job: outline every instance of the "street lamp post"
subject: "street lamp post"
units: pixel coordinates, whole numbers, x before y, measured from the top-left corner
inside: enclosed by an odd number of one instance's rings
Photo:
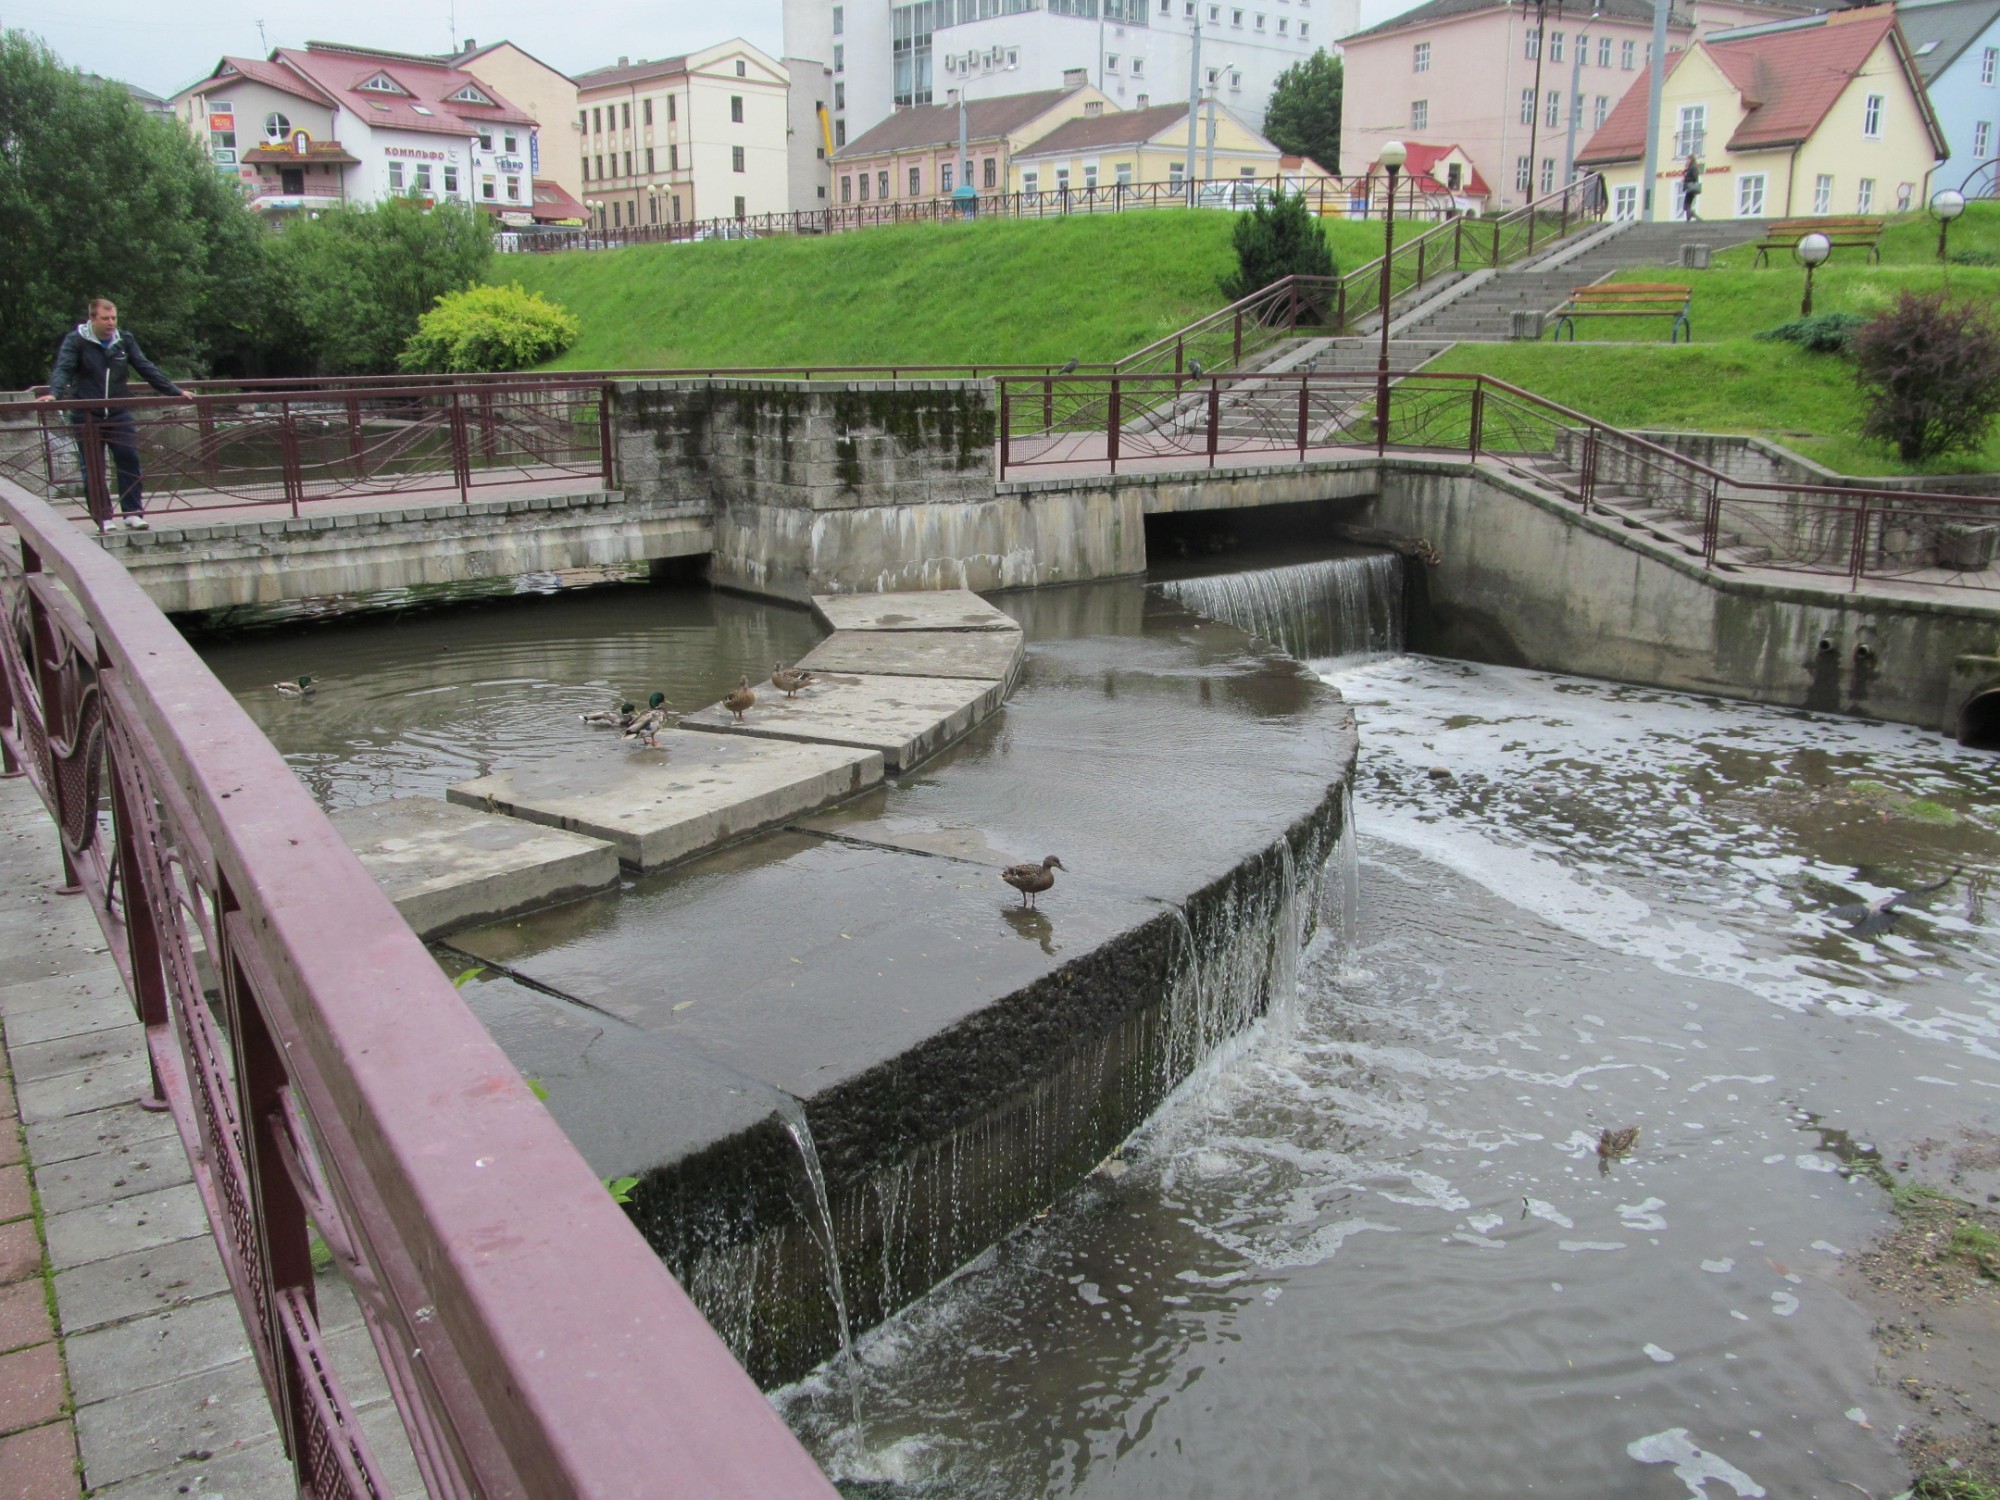
[[[1381,148],[1379,160],[1387,176],[1387,202],[1384,215],[1385,235],[1379,295],[1380,333],[1378,363],[1376,426],[1379,452],[1385,451],[1388,433],[1390,313],[1394,207],[1398,175],[1407,158],[1406,147],[1399,141],[1390,141]]]
[[[1829,257],[1832,248],[1830,240],[1825,234],[1815,232],[1802,236],[1794,248],[1795,258],[1804,266],[1804,289],[1800,317],[1811,317],[1813,300],[1813,278],[1815,269]]]
[[[1963,213],[1966,205],[1963,194],[1955,190],[1944,190],[1932,196],[1929,203],[1929,212],[1938,221],[1940,226],[1936,258],[1942,263],[1948,262],[1948,233],[1951,222]]]

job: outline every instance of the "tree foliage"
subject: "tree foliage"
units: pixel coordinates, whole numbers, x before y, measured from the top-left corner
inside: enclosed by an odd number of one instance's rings
[[[477,207],[446,201],[429,210],[413,199],[394,199],[371,207],[339,209],[288,224],[270,246],[272,261],[287,291],[285,314],[289,361],[303,373],[379,374],[396,372],[400,352],[416,333],[421,318],[442,297],[478,283],[493,255],[490,223]]]
[[[1332,174],[1339,174],[1340,125],[1343,81],[1343,62],[1322,49],[1288,68],[1277,78],[1267,107],[1264,136],[1286,153],[1305,156]]]
[[[269,288],[261,253],[264,230],[244,206],[235,181],[216,172],[191,137],[173,121],[147,115],[119,85],[95,81],[60,63],[41,42],[16,30],[0,34],[0,256],[0,384],[17,388],[46,380],[62,334],[83,319],[88,297],[110,296],[154,358],[182,375],[237,361],[256,340]]]
[[[399,363],[405,371],[462,373],[521,370],[540,364],[566,351],[580,335],[580,322],[563,307],[514,283],[509,286],[483,285],[448,294],[420,319],[418,328],[401,353]]]
[[[1233,302],[1290,275],[1334,276],[1336,267],[1318,222],[1309,209],[1304,194],[1289,195],[1281,192],[1237,218],[1233,239],[1239,267],[1235,276],[1224,283],[1223,294]]]
[[[2000,412],[2000,323],[1988,307],[1970,300],[1952,300],[1942,293],[1917,294],[1905,291],[1890,310],[1854,333],[1850,344],[1864,406],[1861,436],[1891,442],[1905,463],[1918,463],[1950,452],[1980,449]]]

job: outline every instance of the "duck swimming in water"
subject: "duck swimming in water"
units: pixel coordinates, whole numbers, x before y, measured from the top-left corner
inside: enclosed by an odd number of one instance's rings
[[[1606,1160],[1621,1159],[1630,1153],[1640,1135],[1640,1127],[1633,1126],[1614,1129],[1607,1127],[1602,1130],[1596,1148],[1600,1157]]]
[[[272,685],[280,696],[298,698],[313,695],[316,691],[316,686],[310,676],[302,675],[294,680],[277,682]]]
[[[597,727],[613,727],[623,729],[629,726],[638,712],[635,705],[629,701],[622,701],[613,708],[580,714],[579,718],[583,723]]]
[[[1036,895],[1053,887],[1055,869],[1065,869],[1058,857],[1050,855],[1040,862],[1026,862],[1009,866],[1000,871],[1000,879],[1023,893],[1023,907],[1032,907]]]
[[[1877,934],[1892,928],[1902,914],[1901,905],[1913,897],[1933,893],[1946,887],[1962,873],[1961,865],[1940,880],[1927,885],[1897,892],[1865,902],[1842,905],[1832,909],[1831,915],[1850,922],[1857,933],[1865,936]]]

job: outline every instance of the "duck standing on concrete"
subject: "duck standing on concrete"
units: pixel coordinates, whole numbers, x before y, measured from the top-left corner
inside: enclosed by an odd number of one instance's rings
[[[613,727],[623,729],[629,727],[638,712],[635,705],[629,701],[622,701],[613,708],[579,714],[581,722],[596,727]]]
[[[302,675],[294,680],[273,683],[274,690],[281,696],[291,698],[300,698],[313,695],[316,691],[316,686],[310,676]]]
[[[781,662],[774,664],[771,676],[772,685],[792,699],[801,688],[812,685],[816,680],[815,674],[809,670],[785,667]]]
[[[999,873],[1001,879],[1023,893],[1023,907],[1033,907],[1035,895],[1051,888],[1054,883],[1053,870],[1065,868],[1057,856],[1051,855],[1039,863],[1029,862],[1008,866]]]
[[[741,722],[745,712],[755,704],[756,698],[746,677],[740,677],[738,688],[726,695],[722,702],[723,707],[732,712],[737,722]]]
[[[626,727],[622,737],[629,740],[640,740],[649,748],[658,748],[656,736],[665,723],[667,716],[666,701],[663,694],[654,691],[649,697],[647,709],[636,715]]]

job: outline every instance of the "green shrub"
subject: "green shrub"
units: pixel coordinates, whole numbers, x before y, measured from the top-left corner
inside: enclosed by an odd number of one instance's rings
[[[1268,201],[1260,201],[1251,212],[1240,215],[1234,227],[1233,244],[1239,262],[1236,276],[1223,284],[1223,295],[1234,302],[1290,275],[1329,276],[1336,274],[1333,258],[1319,224],[1307,206],[1304,194],[1288,195],[1281,192]]]
[[[1983,303],[1904,291],[1893,309],[1854,333],[1851,345],[1864,412],[1860,435],[1892,443],[1903,462],[1915,464],[1957,450],[1979,450],[2000,411],[2000,323]]]
[[[477,286],[440,296],[432,310],[424,314],[398,358],[403,370],[414,372],[466,373],[525,369],[546,362],[568,349],[580,335],[580,322],[566,310],[537,293],[528,293],[518,283],[507,286]]]
[[[1808,353],[1845,353],[1854,334],[1868,319],[1848,312],[1829,312],[1796,319],[1755,334],[1755,339],[1793,344]]]
[[[1951,264],[1980,267],[1991,267],[2000,265],[2000,255],[1992,251],[1976,249],[1969,249],[1951,253],[1949,259]]]

